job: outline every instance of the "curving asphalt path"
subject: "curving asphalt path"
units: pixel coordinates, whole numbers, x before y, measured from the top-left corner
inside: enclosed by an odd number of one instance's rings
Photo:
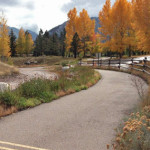
[[[138,95],[136,89],[132,86],[131,77],[130,75],[124,73],[109,71],[100,71],[103,78],[94,86],[85,91],[83,91],[67,96],[61,98],[48,104],[43,104],[37,107],[17,113],[1,119],[0,122],[0,141],[10,142],[20,144],[32,146],[40,148],[43,148],[51,150],[105,150],[107,144],[110,144],[115,134],[114,129],[118,126],[120,122],[123,118],[136,104],[138,99]],[[24,148],[16,147],[20,150],[24,150]],[[6,145],[0,145],[1,146],[8,146]],[[16,148],[15,146],[10,148]]]

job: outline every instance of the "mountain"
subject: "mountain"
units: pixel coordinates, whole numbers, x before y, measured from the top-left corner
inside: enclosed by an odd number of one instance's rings
[[[55,33],[57,33],[59,36],[61,32],[63,32],[67,23],[67,21],[62,24],[53,28],[49,31],[49,34],[52,35]]]
[[[20,30],[14,27],[8,27],[9,29],[9,34],[11,30],[12,29],[16,37],[18,38],[19,31]],[[30,30],[27,31],[32,35],[33,40],[35,41],[35,40],[37,36],[38,35],[34,32]]]
[[[67,21],[62,24],[53,28],[50,30],[49,29],[49,34],[52,35],[55,33],[57,33],[59,36],[61,32],[63,32],[67,23]],[[99,18],[97,17],[91,17],[92,20],[95,20],[95,31],[97,34],[98,30],[98,29],[100,26],[99,22]]]
[[[99,32],[98,29],[100,26],[99,22],[99,18],[97,17],[91,17],[92,20],[95,20],[95,32],[98,33]]]

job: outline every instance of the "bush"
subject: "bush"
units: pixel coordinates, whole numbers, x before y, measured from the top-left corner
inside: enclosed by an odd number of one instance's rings
[[[42,102],[47,103],[47,102],[51,102],[53,100],[57,98],[55,94],[52,92],[43,92],[40,97]]]
[[[38,106],[37,105],[41,104],[41,103],[38,99],[34,98],[30,98],[26,100],[25,106],[26,108]]]
[[[150,148],[150,113],[150,106],[145,106],[141,112],[133,113],[131,114],[129,119],[125,122],[125,126],[122,127],[118,132],[116,140],[116,144],[115,146],[116,150],[149,150]]]
[[[64,67],[67,66],[69,62],[68,61],[64,61],[60,64]]]
[[[6,91],[2,93],[0,93],[0,102],[8,106],[16,105],[18,101],[18,97],[15,93],[8,90],[9,91]]]
[[[43,93],[45,91],[49,91],[50,89],[49,80],[45,79],[37,78],[39,79],[33,79],[24,83],[17,89],[21,96],[28,98],[40,97],[41,93]]]

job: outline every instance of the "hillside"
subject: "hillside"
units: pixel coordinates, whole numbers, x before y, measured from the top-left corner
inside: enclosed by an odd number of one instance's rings
[[[16,37],[18,37],[19,29],[18,29],[14,27],[9,27],[9,33],[11,30],[12,29]],[[37,38],[37,34],[34,32],[30,30],[27,31],[32,35],[32,37],[35,42],[36,36]]]
[[[67,23],[67,21],[62,24],[58,26],[53,28],[50,30],[49,31],[50,35],[51,35],[55,33],[57,33],[59,36],[62,31],[63,33],[63,29],[64,30]],[[91,17],[92,20],[95,20],[95,31],[97,34],[98,30],[98,29],[100,26],[98,17]]]

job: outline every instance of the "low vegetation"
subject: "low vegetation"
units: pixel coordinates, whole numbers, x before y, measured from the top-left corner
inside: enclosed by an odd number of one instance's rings
[[[29,63],[32,63],[29,65],[42,65],[46,66],[44,65],[50,66],[55,65],[59,65],[64,62],[68,62],[75,63],[78,61],[72,58],[64,58],[60,56],[41,56],[39,57],[13,57],[11,58],[12,62],[15,66],[19,66],[20,67],[24,66]]]
[[[0,116],[2,116],[6,115],[9,109],[13,110],[11,111],[16,111],[28,108],[33,107],[42,103],[46,103],[65,95],[81,91],[79,90],[84,90],[96,83],[100,78],[100,75],[92,69],[87,67],[81,67],[77,66],[75,67],[63,72],[59,72],[59,78],[53,81],[47,79],[41,78],[32,79],[32,80],[26,82],[19,86],[16,90],[12,91],[6,91],[2,93],[0,93],[0,104],[6,108],[2,111],[0,111],[1,112]],[[5,110],[7,110],[6,114],[5,114]],[[11,107],[15,108],[17,109],[11,109],[13,108]]]
[[[114,146],[115,149],[118,150],[149,150],[150,148],[150,112],[150,106],[146,106],[141,110],[135,113],[132,113],[129,117],[124,123],[124,127],[123,125],[118,131],[118,133],[116,139],[116,143]]]
[[[18,69],[13,66],[11,66],[7,64],[0,62],[0,76],[4,76],[9,75],[18,74],[19,73]]]

